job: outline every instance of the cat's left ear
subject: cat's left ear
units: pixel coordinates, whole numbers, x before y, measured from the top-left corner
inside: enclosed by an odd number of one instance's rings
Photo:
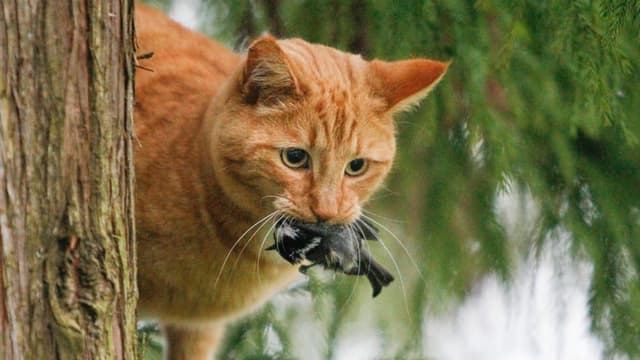
[[[424,59],[413,59],[391,62],[375,60],[369,63],[370,77],[373,89],[375,94],[381,96],[386,102],[388,112],[395,113],[407,110],[416,105],[427,96],[427,95],[444,76],[450,63]]]
[[[278,106],[284,104],[300,95],[300,92],[297,80],[292,71],[287,57],[278,44],[275,38],[266,35],[259,38],[250,45],[247,55],[242,82],[242,91],[245,102],[254,105],[262,105],[268,107]]]

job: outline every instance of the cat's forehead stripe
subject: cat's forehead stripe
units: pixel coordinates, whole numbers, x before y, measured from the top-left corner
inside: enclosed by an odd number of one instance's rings
[[[358,85],[354,70],[358,61],[362,61],[361,57],[351,54],[345,53],[335,49],[321,45],[312,44],[296,39],[280,40],[279,43],[290,59],[298,63],[296,67],[301,71],[303,76],[312,76],[314,79],[307,79],[314,82],[322,88],[339,86],[338,87],[345,88]]]

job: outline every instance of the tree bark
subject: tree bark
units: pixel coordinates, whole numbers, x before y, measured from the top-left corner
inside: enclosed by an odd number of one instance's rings
[[[129,0],[2,0],[0,6],[0,358],[12,359],[135,359],[135,305],[137,301],[133,211],[132,117],[133,85],[133,2]]]
[[[268,19],[269,25],[269,29],[272,35],[278,38],[282,37],[285,32],[284,25],[281,17],[280,16],[280,0],[263,0],[263,3],[266,9],[266,14]]]
[[[368,12],[368,3],[364,0],[353,0],[351,3],[350,9],[353,27],[351,40],[349,44],[349,50],[355,53],[361,54],[366,56],[370,56],[370,45],[368,37],[369,32],[368,27],[368,20],[367,16]]]

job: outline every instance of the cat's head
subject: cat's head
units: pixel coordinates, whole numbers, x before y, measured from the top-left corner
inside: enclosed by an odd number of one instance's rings
[[[253,43],[235,75],[218,95],[210,112],[212,147],[217,177],[224,190],[240,206],[261,216],[278,209],[285,214],[309,222],[350,223],[358,217],[362,206],[379,187],[390,170],[395,153],[394,114],[406,110],[424,98],[446,72],[448,64],[424,59],[415,59],[395,62],[365,61],[360,56],[346,53],[325,46],[310,44],[299,39],[277,40],[266,35]]]

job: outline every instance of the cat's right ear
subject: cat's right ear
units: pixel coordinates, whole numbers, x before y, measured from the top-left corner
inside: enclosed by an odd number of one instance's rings
[[[417,105],[435,86],[442,78],[446,72],[450,63],[437,61],[426,59],[413,59],[390,62],[375,60],[369,64],[370,77],[374,93],[382,97],[386,103],[386,111],[393,113],[405,111]]]
[[[261,37],[252,43],[248,51],[242,81],[242,93],[245,103],[252,105],[259,105],[267,107],[276,107],[284,105],[296,99],[300,94],[299,87],[296,79],[292,72],[286,56],[273,37],[267,35]]]

